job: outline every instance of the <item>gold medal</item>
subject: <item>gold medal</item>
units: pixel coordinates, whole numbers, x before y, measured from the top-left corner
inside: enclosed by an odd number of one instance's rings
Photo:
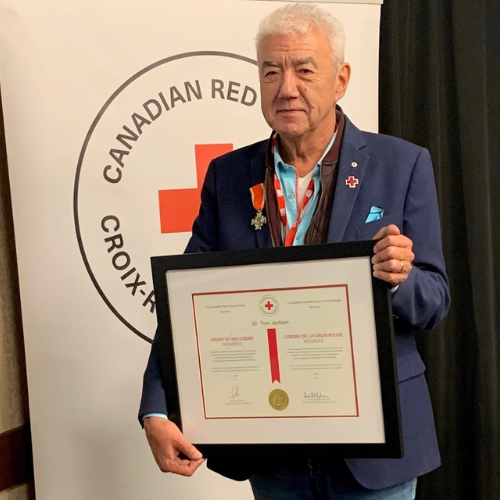
[[[268,401],[271,407],[277,411],[281,411],[287,408],[289,404],[289,396],[284,390],[280,389],[274,389],[269,395]]]

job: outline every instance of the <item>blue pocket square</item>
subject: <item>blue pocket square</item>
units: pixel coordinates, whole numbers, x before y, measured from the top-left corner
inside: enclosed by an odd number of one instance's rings
[[[383,218],[384,213],[384,209],[374,206],[372,206],[368,215],[365,221],[365,223],[366,223],[372,222]]]

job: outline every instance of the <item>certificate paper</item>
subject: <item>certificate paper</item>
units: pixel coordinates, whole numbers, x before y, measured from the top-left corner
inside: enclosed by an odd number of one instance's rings
[[[180,427],[186,439],[196,445],[206,457],[251,456],[311,456],[400,457],[402,452],[390,299],[387,285],[372,277],[371,259],[374,242],[352,242],[337,244],[207,253],[152,258],[162,368],[168,417]]]
[[[326,416],[333,417],[358,416],[358,407],[351,335],[348,289],[347,285],[192,294],[193,302],[205,418],[234,418],[267,417],[274,418]]]

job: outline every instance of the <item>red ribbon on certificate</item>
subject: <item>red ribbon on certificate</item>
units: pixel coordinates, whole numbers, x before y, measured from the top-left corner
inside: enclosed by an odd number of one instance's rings
[[[278,353],[277,344],[276,329],[268,329],[267,331],[268,335],[268,339],[270,359],[271,374],[272,378],[272,384],[276,381],[280,383],[280,375]]]

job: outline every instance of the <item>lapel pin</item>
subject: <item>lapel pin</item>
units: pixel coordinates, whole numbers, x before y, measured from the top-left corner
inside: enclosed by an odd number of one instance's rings
[[[351,166],[355,168],[358,167],[358,163],[357,162],[353,162],[352,161]]]
[[[346,178],[346,185],[350,186],[348,187],[351,188],[355,188],[356,186],[359,182],[359,180],[353,176],[349,176],[347,180]]]

